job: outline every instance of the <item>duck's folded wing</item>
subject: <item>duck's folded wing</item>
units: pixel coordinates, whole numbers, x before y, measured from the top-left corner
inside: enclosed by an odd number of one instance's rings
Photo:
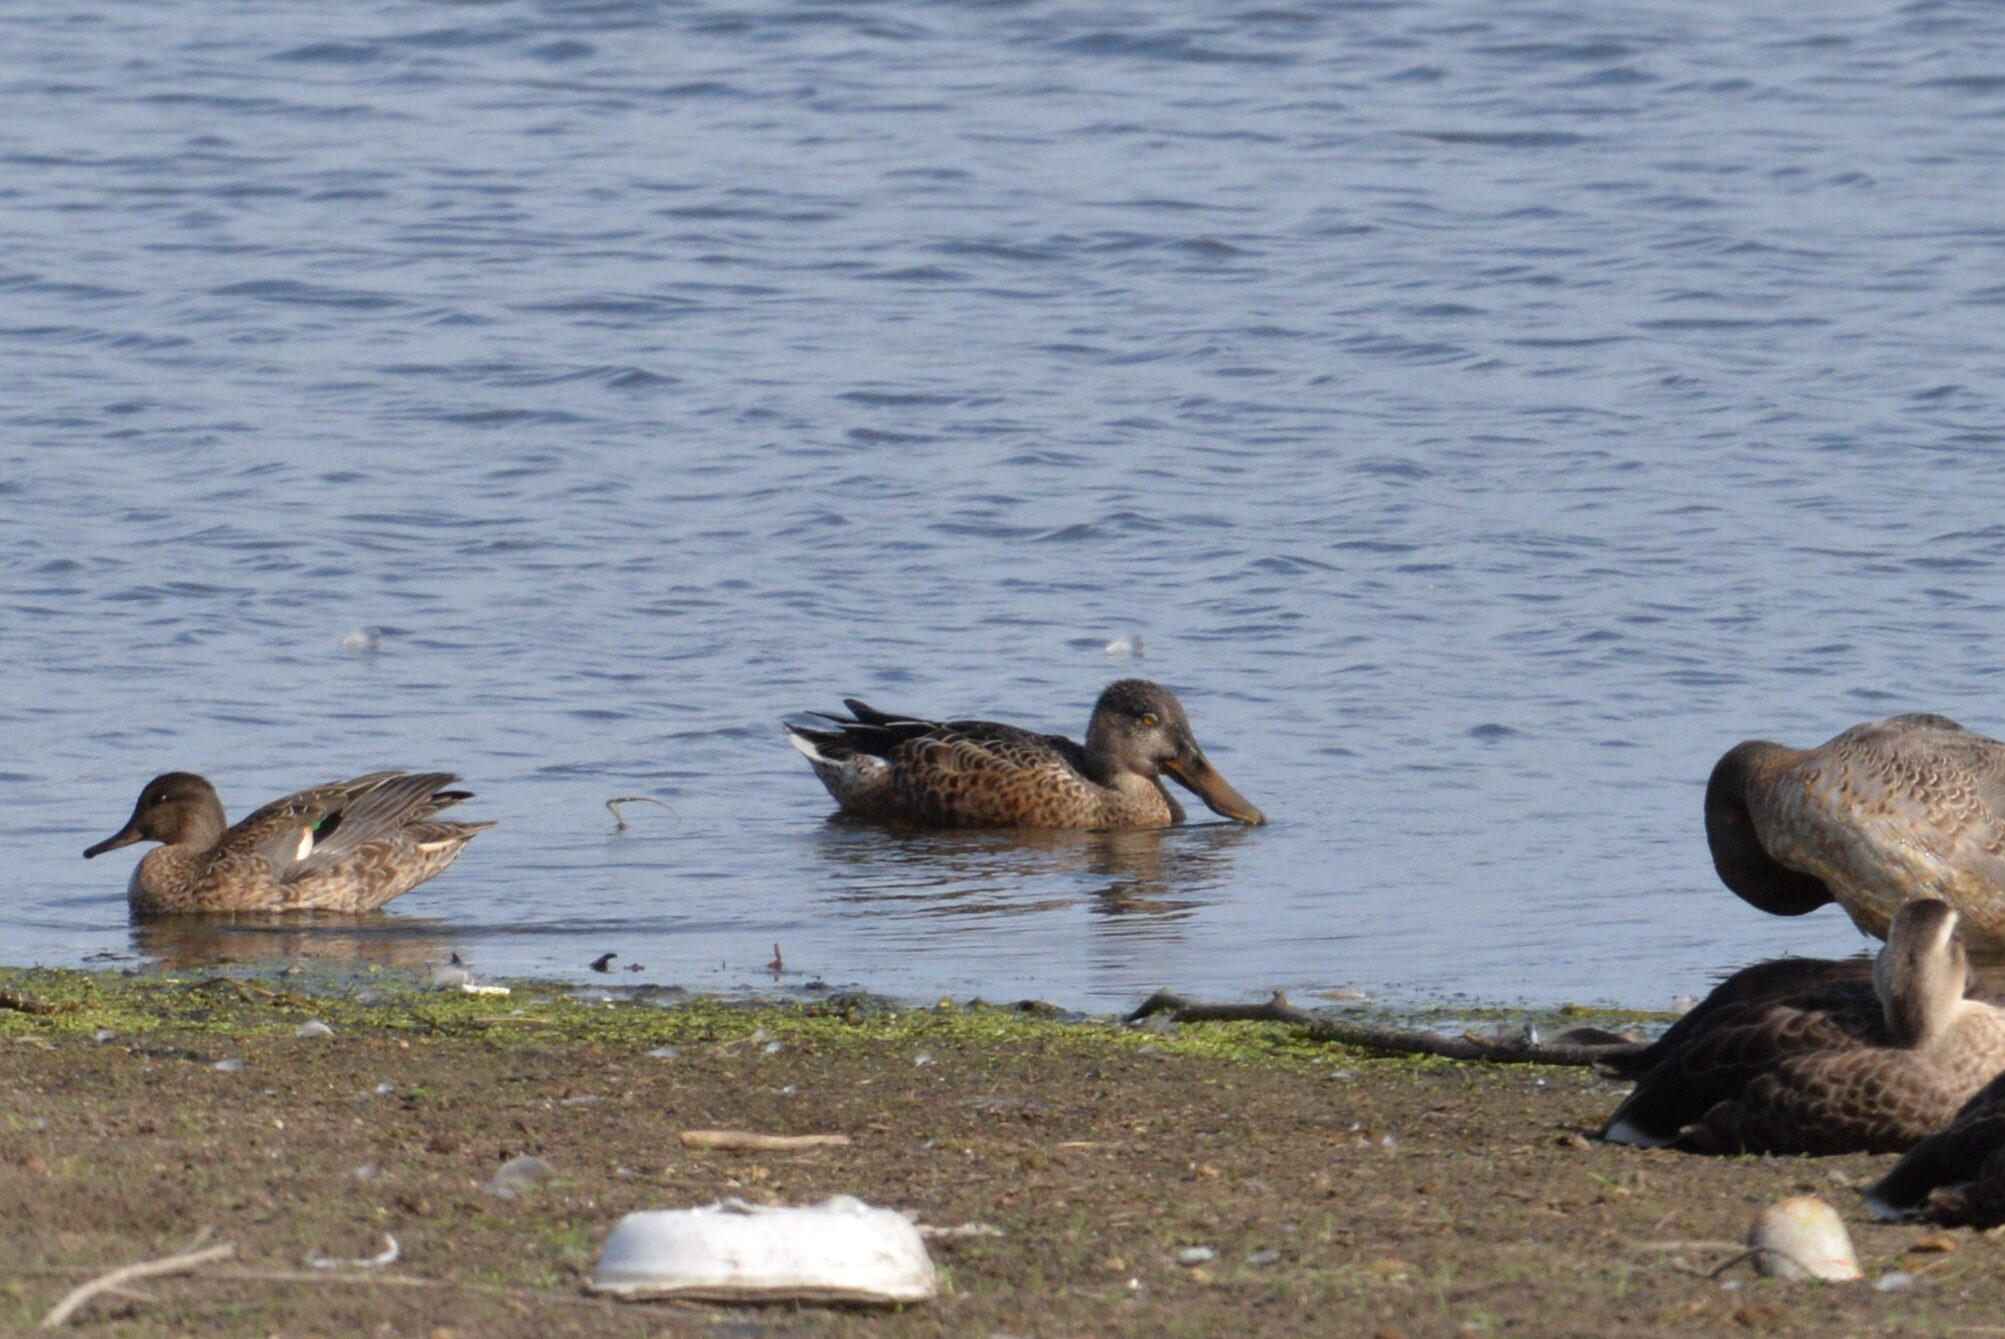
[[[327,789],[339,802],[329,805],[312,832],[311,845],[286,868],[284,878],[293,879],[332,869],[370,843],[397,837],[405,828],[468,796],[443,789],[458,778],[450,773],[386,773],[376,774]]]
[[[931,765],[940,766],[945,758],[961,770],[1030,773],[1060,770],[1083,777],[1087,775],[1084,749],[1063,736],[1041,734],[1001,723],[984,721],[957,721],[937,724],[931,733],[911,741],[904,747],[925,749]]]

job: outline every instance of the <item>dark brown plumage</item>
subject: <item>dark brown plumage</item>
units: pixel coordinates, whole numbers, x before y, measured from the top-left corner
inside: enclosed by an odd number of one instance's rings
[[[198,774],[167,773],[146,784],[124,829],[83,852],[86,858],[145,840],[164,843],[141,859],[127,887],[132,909],[139,913],[282,911],[315,909],[351,912],[373,910],[446,869],[475,835],[494,824],[432,821],[437,813],[471,796],[470,792],[443,789],[457,778],[451,774],[384,771],[306,790],[267,804],[230,828],[215,788]]]
[[[1601,1131],[1611,1141],[1711,1153],[1900,1151],[1942,1126],[1967,1098],[2005,1066],[2005,1014],[1986,1002],[1966,998],[1969,974],[1953,908],[1934,898],[1904,905],[1874,966],[1870,992],[1852,970],[1833,962],[1814,969],[1767,964],[1730,979],[1671,1042]]]
[[[1928,1136],[1904,1154],[1899,1163],[1866,1192],[1866,1206],[1879,1216],[1891,1220],[1924,1218],[1948,1224],[1988,1227],[2005,1223],[2005,1074],[1995,1078],[1959,1109],[1946,1127]]]
[[[1149,828],[1181,822],[1185,812],[1162,784],[1167,775],[1195,793],[1217,813],[1251,824],[1265,823],[1265,817],[1221,776],[1198,747],[1181,704],[1169,690],[1145,680],[1121,680],[1107,687],[1095,707],[1084,744],[987,720],[935,721],[882,713],[855,699],[845,699],[850,718],[819,714],[834,730],[786,726],[790,738],[843,809],[862,817],[948,827]]]

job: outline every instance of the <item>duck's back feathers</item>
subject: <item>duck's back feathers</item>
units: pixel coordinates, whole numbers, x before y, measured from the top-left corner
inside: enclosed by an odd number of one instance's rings
[[[1732,973],[1650,1045],[1610,1057],[1598,1066],[1610,1077],[1638,1079],[1697,1036],[1715,1028],[1729,1012],[1750,1019],[1763,1006],[1789,1001],[1799,1008],[1818,1011],[1834,1008],[1869,1016],[1878,1005],[1873,985],[1873,960],[1867,956],[1848,959],[1785,958],[1752,965]]]
[[[1958,1110],[1945,1126],[1912,1147],[1893,1168],[1865,1193],[1867,1206],[1875,1215],[1892,1220],[1922,1216],[1950,1223],[1989,1226],[2005,1221],[2005,1074],[1995,1078]]]
[[[1716,868],[1730,888],[1757,907],[1781,914],[1802,914],[1835,897],[1863,930],[1884,937],[1898,907],[1915,896],[1941,897],[1960,910],[1972,939],[2005,944],[2005,745],[1938,714],[1914,713],[1856,725],[1815,748],[1799,750],[1764,741],[1747,741],[1722,756],[1706,789],[1706,826]]]

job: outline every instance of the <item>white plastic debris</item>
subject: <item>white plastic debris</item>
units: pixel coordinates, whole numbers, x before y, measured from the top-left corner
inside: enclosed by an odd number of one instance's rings
[[[1761,1210],[1747,1237],[1758,1272],[1785,1279],[1860,1280],[1862,1275],[1856,1253],[1839,1215],[1828,1203],[1814,1196],[1799,1196],[1782,1199]]]
[[[317,1251],[309,1256],[308,1262],[313,1268],[326,1269],[350,1267],[359,1268],[382,1268],[396,1262],[400,1257],[400,1246],[394,1236],[386,1233],[384,1237],[385,1249],[375,1256],[358,1258],[340,1258],[327,1256]]]
[[[353,654],[366,654],[379,652],[383,644],[383,632],[381,628],[373,625],[366,625],[353,628],[341,638],[340,645],[343,650]]]
[[[891,1304],[925,1301],[937,1295],[937,1276],[917,1228],[898,1212],[872,1207],[850,1196],[837,1196],[812,1207],[758,1207],[733,1198],[697,1209],[641,1212],[627,1215],[608,1236],[591,1283],[596,1290],[630,1299],[681,1297],[718,1301],[804,1301]]]
[[[1108,642],[1105,647],[1105,654],[1110,658],[1142,658],[1146,653],[1145,640],[1139,632],[1129,632],[1118,636]]]

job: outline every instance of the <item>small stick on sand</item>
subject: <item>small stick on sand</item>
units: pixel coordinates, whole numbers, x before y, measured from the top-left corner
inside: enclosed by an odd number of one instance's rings
[[[214,1261],[235,1256],[236,1248],[232,1242],[121,1267],[79,1286],[62,1298],[40,1323],[42,1329],[60,1328],[74,1313],[99,1294],[116,1289],[138,1279],[187,1272]]]
[[[629,803],[648,803],[657,805],[667,810],[679,820],[679,814],[668,803],[652,797],[638,796],[614,797],[605,801],[605,805],[615,818],[617,826],[615,832],[625,832],[629,827],[618,806]]]
[[[679,1137],[685,1147],[700,1149],[785,1152],[827,1147],[849,1146],[852,1142],[848,1136],[839,1134],[784,1136],[727,1130],[684,1130]]]
[[[1526,1038],[1449,1037],[1439,1033],[1381,1027],[1368,1024],[1319,1017],[1292,1005],[1278,990],[1267,1003],[1255,1005],[1210,1005],[1194,1003],[1167,990],[1160,990],[1126,1018],[1131,1023],[1158,1013],[1170,1013],[1176,1021],[1272,1021],[1302,1027],[1312,1039],[1392,1054],[1425,1054],[1470,1061],[1586,1066],[1642,1049],[1640,1042],[1545,1043]]]

